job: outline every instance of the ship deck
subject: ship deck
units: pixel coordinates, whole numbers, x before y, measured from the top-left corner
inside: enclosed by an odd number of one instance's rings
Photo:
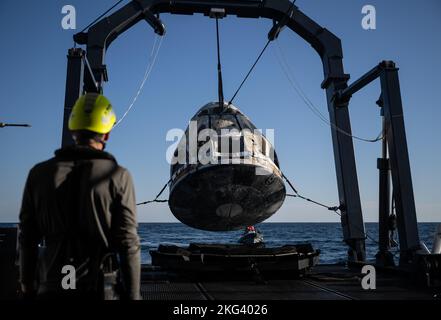
[[[360,280],[365,276],[361,272],[361,265],[348,266],[341,264],[330,265],[320,264],[314,266],[304,274],[293,272],[286,273],[274,272],[268,274],[244,273],[233,272],[202,274],[200,269],[193,274],[177,274],[149,264],[142,264],[141,292],[143,300],[158,300],[164,301],[191,300],[311,300],[441,300],[441,290],[438,273],[433,274],[437,287],[429,287],[414,273],[403,270],[376,267],[376,290],[363,290]],[[17,298],[18,282],[18,269],[16,263],[16,228],[0,228],[0,295],[0,300]]]
[[[349,268],[344,265],[317,265],[309,272],[301,277],[286,279],[265,279],[258,281],[252,278],[236,279],[215,278],[207,279],[189,279],[169,273],[157,267],[149,265],[142,265],[142,276],[141,291],[143,300],[263,300],[427,300],[440,299],[440,289],[428,288],[423,285],[417,285],[413,276],[405,273],[399,273],[388,270],[376,270],[376,290],[364,290],[361,285],[361,279],[364,275],[360,273],[360,268]]]

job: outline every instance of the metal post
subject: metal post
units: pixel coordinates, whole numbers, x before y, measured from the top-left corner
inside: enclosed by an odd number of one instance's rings
[[[382,63],[383,71],[380,76],[381,82],[382,95],[384,104],[384,114],[387,124],[387,136],[390,159],[390,165],[392,174],[393,192],[397,217],[397,224],[400,243],[400,265],[405,264],[413,260],[414,254],[420,247],[413,189],[411,175],[404,121],[398,74],[398,69],[393,61],[385,61]]]
[[[384,108],[381,109],[382,121],[382,130],[383,134],[382,145],[382,157],[377,159],[377,167],[379,170],[379,246],[379,250],[375,257],[376,257],[376,263],[383,266],[394,266],[393,255],[389,252],[390,246],[389,225],[391,200],[390,193],[390,168],[388,156],[387,141],[387,124],[384,115]],[[379,105],[383,106],[381,99]]]
[[[337,179],[341,210],[341,220],[344,239],[348,246],[348,261],[365,261],[365,235],[357,175],[352,137],[344,134],[332,127],[332,138]],[[349,114],[347,106],[342,106],[334,99],[335,93],[342,89],[346,86],[346,79],[338,84],[334,82],[330,84],[326,91],[327,93],[328,109],[331,123],[345,132],[350,135],[351,129]]]
[[[72,137],[68,129],[68,122],[71,111],[76,101],[82,92],[83,80],[84,64],[83,60],[84,52],[81,48],[71,48],[68,51],[67,59],[68,58],[67,68],[66,85],[65,93],[64,112],[63,124],[62,141],[62,147],[65,147],[74,144]]]

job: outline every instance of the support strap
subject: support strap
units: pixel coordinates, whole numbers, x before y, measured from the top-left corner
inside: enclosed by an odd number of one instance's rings
[[[137,206],[139,205],[143,205],[156,202],[159,203],[160,203],[168,202],[168,199],[159,199],[159,198],[165,190],[168,185],[169,184],[171,180],[169,180],[163,187],[157,195],[153,200],[145,201],[137,204]]]
[[[325,208],[331,211],[333,211],[340,216],[342,215],[338,212],[340,210],[340,206],[328,206],[326,205],[306,197],[305,197],[298,193],[298,192],[287,177],[286,176],[282,174],[282,176],[294,192],[296,194],[286,194],[287,196],[292,197],[297,197],[302,199],[320,206]]]
[[[287,177],[283,174],[282,175],[283,179],[285,180],[294,192],[296,194],[286,194],[286,196],[291,197],[295,197],[300,198],[306,201],[310,202],[334,212],[339,216],[341,217],[341,212],[338,212],[341,210],[341,206],[329,206],[319,202],[303,196],[299,193]],[[360,229],[356,226],[351,224],[353,227],[364,233],[364,237],[365,239],[369,239],[373,242],[377,244],[378,244],[378,242],[375,238],[371,236],[365,231]]]

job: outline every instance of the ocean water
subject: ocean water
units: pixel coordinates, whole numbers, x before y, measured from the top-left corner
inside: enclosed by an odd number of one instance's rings
[[[271,247],[280,246],[288,244],[311,243],[315,249],[320,249],[320,263],[337,263],[346,261],[347,247],[342,240],[342,231],[339,223],[264,223],[257,226],[263,234],[266,246]],[[189,243],[227,243],[232,244],[237,243],[242,231],[220,232],[211,232],[194,229],[179,223],[140,223],[138,231],[141,241],[141,245],[142,263],[150,263],[151,259],[149,251],[157,248],[159,244],[165,244],[183,246],[188,246]],[[373,260],[377,251],[378,245],[374,242],[378,237],[378,223],[365,223],[366,234],[370,237],[366,239],[367,260]],[[419,223],[419,228],[420,240],[423,241],[430,250],[432,247],[434,235],[438,223]],[[396,253],[398,259],[398,248],[393,248],[392,252]],[[14,224],[0,224],[0,226],[10,226]],[[398,241],[398,235],[395,235],[396,240]]]
[[[346,261],[347,257],[347,246],[343,241],[342,231],[340,223],[264,223],[256,226],[263,234],[266,246],[271,247],[279,246],[290,244],[311,243],[315,249],[320,249],[320,263],[338,263]],[[149,263],[152,261],[148,250],[156,249],[159,244],[171,244],[181,246],[186,246],[190,243],[228,243],[233,244],[237,242],[243,231],[219,232],[215,232],[203,231],[191,228],[185,225],[177,223],[142,223],[139,228],[139,234],[141,239],[142,251],[142,263]],[[373,260],[378,250],[378,244],[373,241],[378,239],[378,223],[365,223],[366,234],[370,237],[366,239],[366,252],[368,260]],[[420,239],[431,250],[436,229],[438,223],[418,223]],[[393,248],[391,252],[396,253],[396,258],[398,258],[398,248]],[[398,243],[398,235],[396,234],[395,239]]]

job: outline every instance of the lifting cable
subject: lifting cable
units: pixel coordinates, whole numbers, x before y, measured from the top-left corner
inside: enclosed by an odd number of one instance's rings
[[[286,196],[291,197],[297,197],[309,202],[310,202],[325,208],[331,211],[337,212],[335,213],[340,216],[342,215],[338,212],[340,210],[340,206],[328,206],[324,204],[311,199],[303,196],[300,194],[299,193],[288,178],[282,173],[282,177],[288,184],[294,192],[296,194],[286,194]]]
[[[278,34],[280,31],[285,25],[291,13],[293,8],[296,1],[297,0],[293,0],[291,4],[285,14],[283,19],[279,22],[278,26],[276,25],[272,28],[269,35],[268,36],[268,40],[255,61],[251,67],[241,83],[229,101],[228,106],[232,104],[233,101],[247,80],[262,56],[271,42],[277,38]],[[275,33],[271,36],[270,37],[271,32]]]
[[[171,178],[163,187],[153,200],[146,201],[139,203],[136,204],[137,206],[142,205],[153,203],[164,203],[169,201],[166,199],[158,199],[162,194],[165,190],[168,185],[171,181]]]
[[[119,125],[124,119],[128,114],[130,112],[142,91],[146,82],[149,77],[154,66],[156,62],[159,51],[162,43],[163,37],[157,35],[154,42],[150,55],[148,64],[144,74],[144,76],[141,82],[137,92],[132,100],[131,104],[129,105],[121,118],[114,126],[113,129]]]
[[[272,40],[268,40],[266,44],[251,67],[241,83],[230,100],[229,101],[228,106],[230,106],[237,95],[248,78],[252,72],[269,45],[271,41]]]
[[[150,75],[153,68],[156,62],[157,58],[162,42],[163,38],[159,36],[156,36],[149,59],[149,62],[146,68],[144,75],[137,92],[132,100],[131,104],[129,105],[121,118],[114,126],[114,128],[119,125],[122,121],[127,115],[133,107],[138,98],[142,91],[146,81]],[[119,0],[113,5],[103,13],[82,29],[79,33],[83,32],[105,16],[106,15],[121,3],[125,0]],[[76,46],[76,43],[73,44]]]
[[[319,206],[323,207],[331,211],[335,212],[338,216],[342,217],[341,210],[341,206],[329,206],[319,202],[306,197],[305,197],[299,193],[288,178],[282,173],[282,177],[288,184],[294,192],[294,194],[288,194],[287,192],[286,196],[291,197],[296,197],[315,204]],[[351,225],[353,227],[364,234],[364,238],[370,240],[376,244],[379,244],[379,242],[371,236],[364,230],[353,224],[352,224],[348,221]]]
[[[282,173],[282,177],[288,184],[292,190],[293,190],[294,194],[286,194],[286,196],[291,197],[296,197],[315,204],[322,207],[334,212],[341,217],[341,206],[329,206],[301,195],[293,185],[289,179]],[[153,200],[150,200],[135,204],[138,205],[136,206],[149,204],[154,203],[164,203],[168,202],[168,199],[158,199],[163,193],[168,185],[171,181],[171,178],[162,188]],[[377,244],[379,244],[379,242],[368,234],[366,231],[361,229],[357,226],[350,224],[355,228],[363,233],[365,239],[368,239]]]
[[[294,76],[292,70],[289,65],[278,42],[276,41],[279,53],[275,55],[279,64],[287,79],[293,88],[300,97],[307,107],[322,121],[333,129],[347,136],[361,141],[374,143],[383,139],[384,135],[382,131],[380,133],[376,138],[372,139],[368,139],[356,136],[351,134],[340,128],[335,124],[331,121],[327,119],[325,115],[320,111],[308,97],[302,89],[298,82]]]

